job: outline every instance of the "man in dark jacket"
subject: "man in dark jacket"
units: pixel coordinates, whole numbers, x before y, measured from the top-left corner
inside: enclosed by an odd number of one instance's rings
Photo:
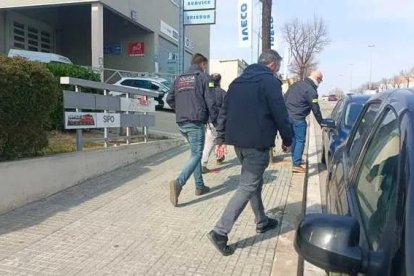
[[[227,245],[228,235],[237,219],[249,201],[255,215],[256,233],[263,233],[278,226],[278,220],[269,218],[265,215],[261,192],[263,184],[263,174],[269,163],[269,149],[274,146],[275,137],[278,130],[282,138],[284,151],[288,152],[291,144],[292,136],[291,128],[281,89],[281,83],[274,75],[280,68],[281,57],[275,50],[266,50],[260,55],[258,63],[248,66],[240,77],[236,78],[231,84],[226,94],[223,106],[220,110],[217,129],[217,152],[220,156],[223,151],[224,144],[234,145],[236,154],[242,165],[238,189],[231,199],[213,230],[207,236],[218,250],[225,256],[232,254],[234,250]]]
[[[302,163],[302,155],[303,155],[306,138],[306,133],[307,125],[306,118],[312,109],[312,111],[318,123],[321,124],[322,116],[318,102],[317,88],[323,79],[322,73],[319,71],[313,71],[308,78],[302,81],[299,81],[293,84],[288,90],[285,95],[285,100],[293,128],[294,138],[292,145],[291,151],[293,167],[291,171],[303,174],[306,170]]]
[[[213,125],[216,125],[218,111],[215,103],[216,101],[215,96],[208,88],[209,76],[204,72],[207,66],[208,59],[202,55],[197,53],[192,57],[191,66],[187,72],[177,77],[167,97],[167,103],[175,110],[178,127],[183,136],[185,137],[190,145],[191,154],[190,158],[178,177],[174,180],[170,182],[170,199],[173,206],[177,206],[179,194],[189,178],[193,173],[196,187],[195,194],[198,196],[209,192],[209,187],[205,186],[202,175],[201,160],[204,145],[205,135],[205,125],[209,119]]]
[[[207,173],[211,171],[207,167],[208,160],[211,153],[215,145],[215,141],[217,134],[214,126],[210,120],[206,126],[205,143],[201,161],[202,163],[202,173]],[[223,104],[226,91],[221,88],[221,75],[217,73],[213,73],[210,77],[209,88],[216,96],[216,105],[219,110]],[[217,163],[221,163],[224,159],[224,155],[220,158],[217,158]]]

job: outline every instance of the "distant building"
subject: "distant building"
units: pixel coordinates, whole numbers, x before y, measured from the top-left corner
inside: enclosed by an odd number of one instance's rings
[[[0,54],[6,55],[11,48],[35,51],[56,53],[69,58],[73,63],[81,65],[145,72],[152,72],[157,71],[168,74],[176,74],[178,69],[178,29],[179,13],[177,0],[150,1],[146,0],[18,0],[0,0]],[[189,65],[192,54],[199,52],[209,58],[210,52],[210,25],[205,25],[186,27],[186,43],[185,66]]]
[[[244,70],[248,65],[244,60],[234,59],[231,59],[227,60],[211,60],[209,64],[210,64],[210,68],[209,72],[212,73],[217,73],[221,74],[222,78],[221,83],[221,87],[226,90],[228,90],[228,88],[231,82],[236,78],[241,75]]]

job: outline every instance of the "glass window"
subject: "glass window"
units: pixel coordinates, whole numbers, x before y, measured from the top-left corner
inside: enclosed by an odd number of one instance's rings
[[[339,114],[340,114],[342,108],[343,102],[343,100],[339,100],[341,101],[338,101],[331,113],[331,114],[330,118],[334,120],[337,124]]]
[[[345,126],[346,127],[350,129],[354,124],[363,107],[363,105],[359,103],[351,102],[347,105],[345,113],[345,118],[344,122]]]
[[[374,103],[369,105],[364,114],[359,122],[357,127],[356,127],[354,136],[353,136],[349,151],[350,160],[354,160],[356,162],[362,148],[364,144],[368,134],[374,122],[376,116],[378,112],[380,105],[379,103]]]
[[[368,147],[358,173],[357,184],[356,189],[358,202],[362,219],[368,238],[370,246],[373,250],[377,250],[381,239],[383,230],[388,220],[390,211],[396,203],[397,193],[395,192],[398,181],[398,167],[400,147],[400,138],[398,121],[396,116],[393,111],[389,110],[378,127]]]

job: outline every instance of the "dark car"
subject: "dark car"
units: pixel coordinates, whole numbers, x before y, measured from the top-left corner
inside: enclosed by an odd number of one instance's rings
[[[383,276],[414,275],[414,173],[414,130],[414,89],[399,89],[376,95],[367,102],[350,134],[347,142],[339,147],[333,158],[331,170],[328,177],[327,196],[327,214],[306,215],[298,227],[295,239],[295,248],[304,259],[328,271],[357,275],[379,275]]]
[[[322,163],[326,164],[328,169],[331,159],[331,158],[336,149],[348,136],[358,116],[366,102],[371,97],[366,95],[348,95],[339,101],[338,101],[331,114],[330,118],[326,119],[322,121],[322,126],[324,126],[322,134]]]
[[[328,101],[337,101],[338,99],[339,98],[335,95],[329,95],[328,97]]]

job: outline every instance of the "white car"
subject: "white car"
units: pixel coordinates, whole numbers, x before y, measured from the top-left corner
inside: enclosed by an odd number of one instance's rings
[[[157,108],[163,108],[167,105],[164,99],[166,95],[170,89],[169,85],[170,85],[168,81],[162,78],[140,77],[123,77],[113,85],[118,85],[128,87],[139,88],[142,90],[159,92],[161,94],[155,99],[158,103]],[[111,91],[109,94],[115,96],[122,96],[125,94],[123,93]]]

